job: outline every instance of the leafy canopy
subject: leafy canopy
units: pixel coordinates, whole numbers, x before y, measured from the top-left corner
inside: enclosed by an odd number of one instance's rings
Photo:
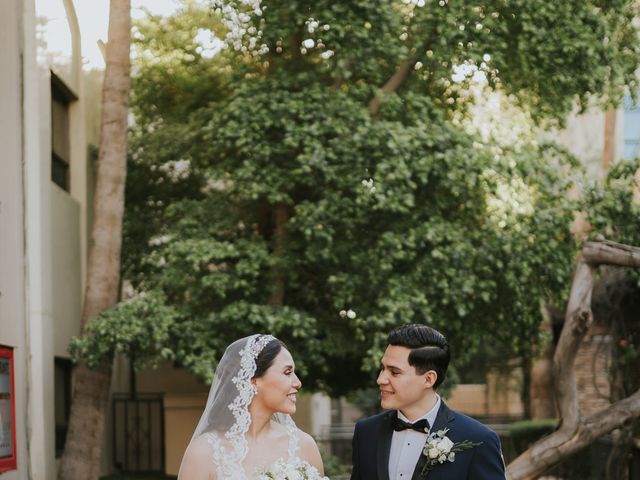
[[[203,32],[212,31],[221,39],[232,27],[223,8],[220,15],[191,3],[171,19],[150,16],[137,24],[133,109],[124,250],[125,276],[141,296],[105,314],[103,326],[94,330],[95,339],[107,346],[94,356],[95,363],[124,348],[112,332],[127,315],[159,324],[156,329],[140,325],[128,339],[138,358],[168,358],[206,377],[228,343],[246,334],[267,330],[289,343],[308,385],[341,394],[368,384],[387,330],[402,323],[423,322],[442,330],[450,339],[456,365],[463,365],[479,348],[526,354],[538,340],[541,301],[563,302],[576,245],[569,231],[574,205],[568,198],[575,161],[561,149],[525,138],[504,143],[509,117],[484,135],[468,128],[473,99],[498,93],[538,122],[561,121],[574,105],[596,96],[617,102],[626,84],[634,87],[637,57],[634,2],[571,1],[552,5],[542,1],[427,2],[371,1],[333,2],[259,1],[261,16],[248,11],[243,34],[215,55],[202,46]],[[370,110],[371,99],[381,102],[378,112]],[[252,55],[264,43],[270,51]],[[154,336],[155,345],[136,336]],[[85,356],[94,350],[77,345]]]

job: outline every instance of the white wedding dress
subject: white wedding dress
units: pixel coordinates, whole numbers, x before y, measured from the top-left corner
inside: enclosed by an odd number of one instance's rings
[[[286,453],[283,448],[279,452],[270,448],[267,452],[256,451],[249,449],[247,456],[241,465],[237,464],[232,456],[225,454],[225,449],[220,448],[222,441],[215,433],[209,432],[204,434],[204,436],[211,447],[213,461],[216,466],[216,479],[220,478],[238,480],[253,480],[260,477],[266,470],[270,470],[275,463],[279,461],[283,461],[287,464],[295,466],[305,463],[297,455],[298,448],[297,441],[297,434],[292,434],[289,440]],[[252,457],[257,457],[265,461],[254,461]]]

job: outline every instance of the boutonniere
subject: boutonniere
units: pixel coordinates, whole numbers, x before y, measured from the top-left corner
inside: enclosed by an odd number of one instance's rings
[[[423,454],[426,458],[426,462],[420,473],[420,477],[424,478],[431,469],[436,465],[448,462],[455,462],[456,453],[481,445],[483,442],[475,443],[468,440],[454,443],[446,436],[449,429],[443,429],[429,434],[423,450]]]

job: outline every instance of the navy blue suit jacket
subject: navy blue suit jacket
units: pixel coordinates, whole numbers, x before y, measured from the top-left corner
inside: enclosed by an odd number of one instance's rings
[[[505,480],[505,470],[498,435],[478,421],[450,409],[442,402],[431,432],[449,428],[447,436],[455,443],[467,440],[482,444],[457,453],[454,461],[435,465],[424,478],[419,475],[427,458],[422,455],[416,466],[411,480],[418,480],[426,478],[430,480]],[[389,480],[388,465],[393,429],[393,420],[398,415],[394,409],[356,422],[353,440],[353,468],[351,480]]]

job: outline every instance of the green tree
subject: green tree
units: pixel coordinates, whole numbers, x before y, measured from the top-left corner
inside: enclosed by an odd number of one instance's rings
[[[575,162],[560,148],[531,141],[505,142],[463,128],[479,77],[486,79],[483,95],[498,91],[540,124],[560,122],[573,107],[597,96],[616,103],[626,85],[634,87],[638,57],[633,2],[570,1],[558,6],[539,1],[440,2],[414,1],[262,2],[260,15],[250,11],[239,31],[226,10],[213,14],[190,5],[170,20],[150,17],[137,25],[137,65],[133,99],[136,121],[131,134],[131,173],[128,181],[125,254],[126,275],[138,292],[158,292],[133,301],[162,298],[175,311],[163,349],[153,351],[205,376],[230,340],[255,331],[270,331],[289,342],[310,384],[340,394],[371,382],[361,370],[373,371],[387,330],[401,323],[424,322],[448,334],[457,363],[462,364],[480,347],[518,353],[526,362],[538,340],[541,302],[563,304],[576,245],[568,230],[574,206],[568,197]],[[209,28],[230,45],[210,59],[197,36]]]

